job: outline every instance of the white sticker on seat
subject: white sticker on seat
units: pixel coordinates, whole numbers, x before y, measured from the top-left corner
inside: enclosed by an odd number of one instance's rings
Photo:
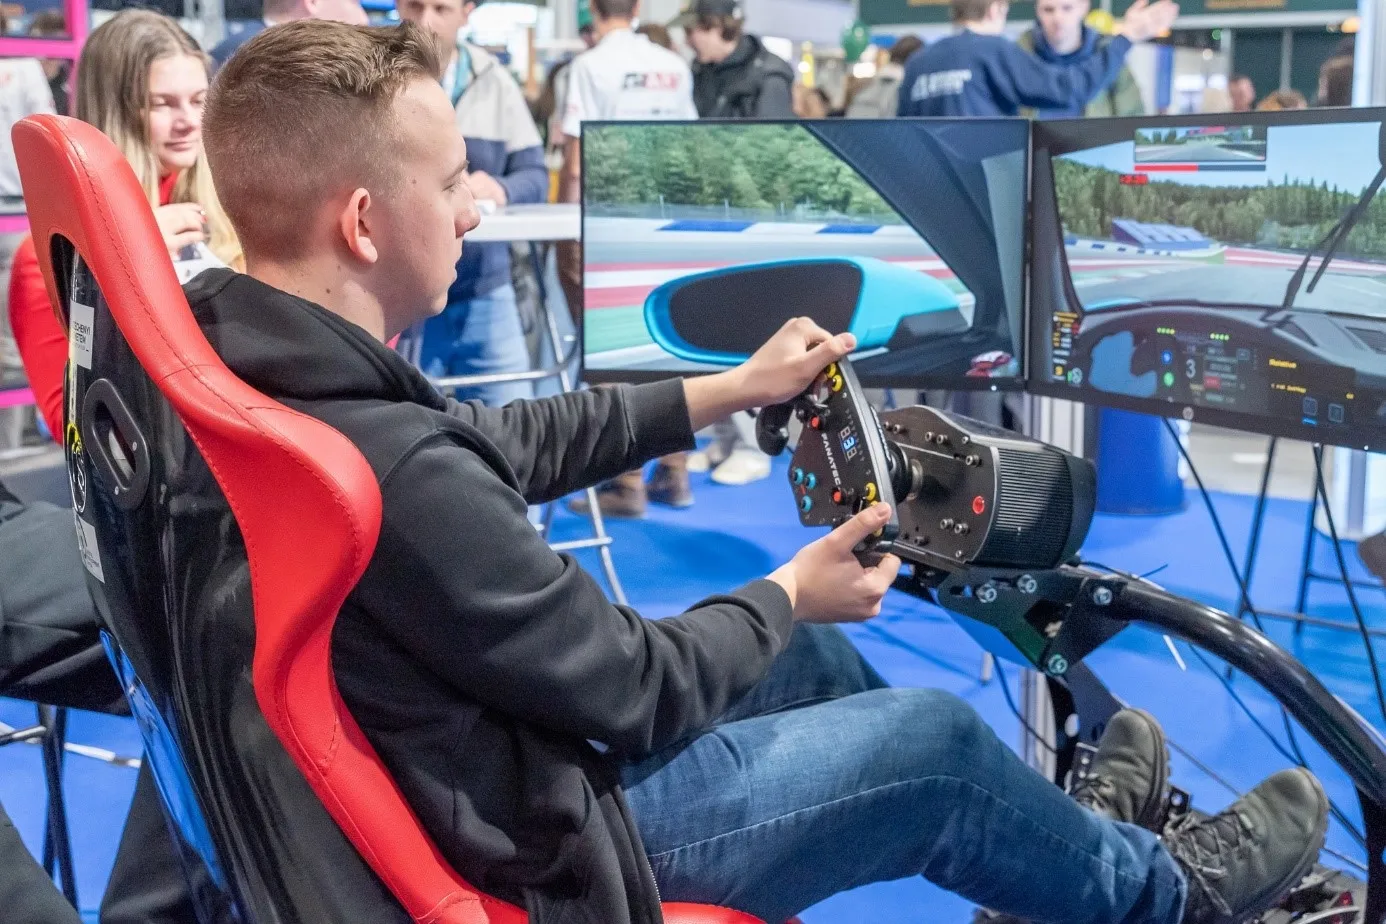
[[[80,554],[84,566],[89,573],[104,585],[104,576],[96,534],[93,526],[74,513],[74,517]]]
[[[81,304],[72,300],[69,305],[69,328],[71,359],[80,367],[90,370],[92,366],[94,339],[94,307]]]

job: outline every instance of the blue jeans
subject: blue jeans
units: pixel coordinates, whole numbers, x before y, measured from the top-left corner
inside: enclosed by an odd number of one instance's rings
[[[919,875],[980,905],[1040,922],[1066,924],[1178,924],[1187,892],[1184,876],[1155,835],[1138,827],[1107,821],[1083,808],[1019,760],[966,702],[941,691],[887,688],[836,627],[801,626],[765,679],[709,731],[623,769],[626,794],[664,900],[701,902],[738,908],[775,924],[838,892],[869,883]]]
[[[430,377],[528,371],[532,368],[530,355],[520,320],[514,287],[508,283],[469,301],[449,304],[443,312],[425,321],[418,362],[423,372]],[[534,396],[533,382],[521,381],[457,388],[454,393],[459,400],[478,399],[488,406],[496,407]]]

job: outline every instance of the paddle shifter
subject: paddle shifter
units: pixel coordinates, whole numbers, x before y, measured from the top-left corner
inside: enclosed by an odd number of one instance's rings
[[[762,409],[756,433],[762,450],[774,456],[788,445],[790,419],[797,418],[804,425],[788,473],[802,524],[810,526],[836,526],[867,505],[880,502],[893,506],[890,522],[861,549],[865,555],[892,551],[906,561],[949,572],[973,566],[1009,569],[1047,569],[1072,559],[1085,537],[1095,508],[1095,475],[1090,463],[1046,444],[979,422],[927,407],[908,407],[883,413],[879,419],[867,401],[849,360],[830,365],[805,393],[789,403]]]

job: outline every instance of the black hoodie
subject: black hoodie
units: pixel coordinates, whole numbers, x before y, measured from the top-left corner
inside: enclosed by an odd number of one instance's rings
[[[569,557],[552,552],[526,518],[526,504],[549,501],[693,444],[682,382],[589,390],[492,409],[442,398],[406,360],[356,326],[315,305],[228,270],[202,273],[187,289],[194,314],[213,347],[236,374],[261,392],[338,429],[357,445],[380,479],[384,516],[373,559],[342,610],[333,637],[334,670],[342,696],[445,856],[463,876],[486,892],[525,905],[536,924],[643,924],[660,920],[658,897],[638,834],[619,789],[618,762],[660,749],[703,729],[761,678],[791,632],[791,606],[782,588],[765,580],[704,602],[678,617],[653,622],[608,602],[598,584]]]
[[[791,119],[795,117],[792,101],[793,71],[788,63],[765,48],[758,37],[742,34],[737,46],[725,60],[715,63],[695,63],[692,69],[694,102],[700,118],[761,119]]]

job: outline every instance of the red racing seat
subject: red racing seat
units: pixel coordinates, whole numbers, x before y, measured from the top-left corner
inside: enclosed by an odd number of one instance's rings
[[[79,542],[118,671],[125,681],[205,921],[290,924],[415,921],[445,924],[521,924],[523,910],[479,893],[447,865],[337,693],[330,662],[330,636],[339,608],[373,556],[382,502],[374,474],[353,444],[327,425],[280,405],[246,385],[225,367],[198,327],[176,279],[143,189],[117,148],[93,126],[46,114],[25,119],[12,130],[32,228],[48,291],[71,335],[65,439]],[[691,905],[665,905],[670,924],[754,924],[756,919],[736,911]]]

